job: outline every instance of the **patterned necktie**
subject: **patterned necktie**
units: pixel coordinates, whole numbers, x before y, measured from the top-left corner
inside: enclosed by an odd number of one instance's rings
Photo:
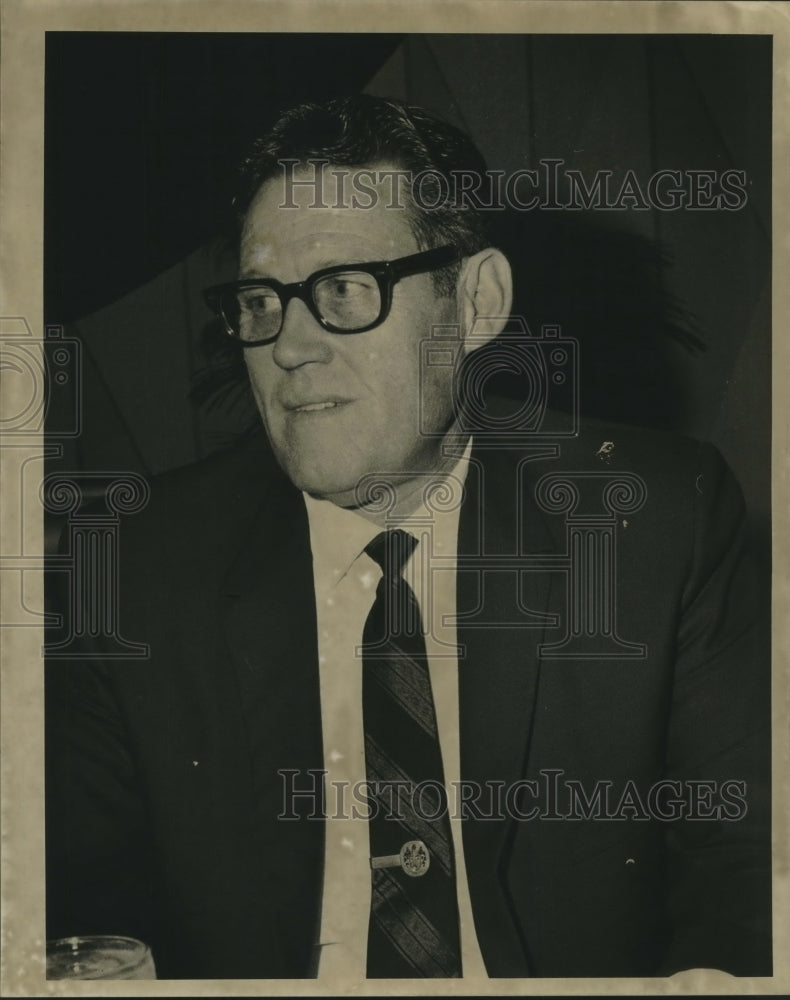
[[[364,551],[382,567],[383,575],[363,631],[363,705],[366,765],[371,804],[370,834],[372,890],[367,959],[367,978],[398,977],[458,977],[462,974],[454,858],[437,725],[419,608],[414,593],[400,574],[418,542],[403,530],[381,532]]]

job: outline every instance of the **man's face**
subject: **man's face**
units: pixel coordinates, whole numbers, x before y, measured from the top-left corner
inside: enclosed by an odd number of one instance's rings
[[[381,325],[361,334],[334,334],[323,329],[299,299],[289,302],[277,342],[246,349],[245,355],[254,394],[276,456],[296,487],[344,506],[356,504],[355,488],[361,477],[373,473],[422,473],[439,468],[441,441],[424,435],[420,428],[444,434],[452,425],[452,366],[431,366],[421,371],[419,342],[430,337],[433,325],[458,322],[456,299],[437,296],[430,273],[406,277],[394,286],[390,313]],[[420,250],[403,208],[390,207],[393,200],[387,181],[379,190],[380,197],[371,209],[350,208],[353,175],[338,189],[337,176],[331,167],[324,168],[323,207],[310,207],[315,197],[312,188],[295,186],[291,195],[298,208],[278,208],[284,199],[284,182],[278,177],[263,184],[247,214],[241,240],[240,278],[274,278],[285,283],[300,281],[322,267],[395,259]]]

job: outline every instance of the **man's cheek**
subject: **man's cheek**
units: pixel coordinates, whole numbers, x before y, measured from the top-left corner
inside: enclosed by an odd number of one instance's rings
[[[419,382],[419,404],[419,411],[423,416],[422,425],[437,428],[444,427],[452,413],[453,407],[453,382],[451,372],[438,371],[429,367],[421,372],[421,378]]]

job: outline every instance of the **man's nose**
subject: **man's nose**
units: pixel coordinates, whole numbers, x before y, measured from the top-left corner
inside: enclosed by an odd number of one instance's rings
[[[331,335],[321,327],[304,302],[297,298],[293,298],[286,304],[281,330],[274,345],[273,358],[276,364],[283,369],[290,370],[311,362],[326,363],[332,357]]]

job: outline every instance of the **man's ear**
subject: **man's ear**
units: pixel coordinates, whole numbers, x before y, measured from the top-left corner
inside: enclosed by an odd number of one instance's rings
[[[512,274],[510,264],[502,252],[495,248],[489,247],[470,257],[466,262],[459,278],[458,297],[463,335],[464,353],[468,353],[482,346],[501,332],[510,316],[513,295],[512,288]],[[474,338],[470,340],[469,334],[474,330]]]

